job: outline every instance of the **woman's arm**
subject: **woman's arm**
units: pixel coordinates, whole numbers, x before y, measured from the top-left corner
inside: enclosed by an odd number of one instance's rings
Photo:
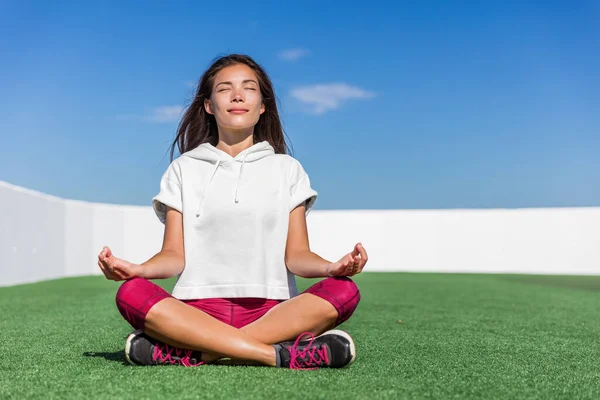
[[[308,230],[306,226],[306,216],[304,204],[295,208],[290,214],[290,223],[288,231],[287,245],[285,252],[285,263],[292,274],[306,278],[318,278],[332,276],[352,276],[361,273],[368,259],[367,252],[361,243],[357,243],[352,251],[341,258],[336,262],[328,261],[311,251],[308,241]]]
[[[302,277],[308,278],[327,277],[327,267],[332,263],[324,259],[310,250],[305,213],[305,205],[297,206],[290,214],[289,221],[289,226],[286,249],[286,264],[289,270],[295,275]]]
[[[164,279],[172,277],[182,272],[185,266],[185,260],[183,236],[183,226],[181,213],[173,208],[167,207],[167,212],[162,250],[143,264],[135,264],[125,260],[115,257],[112,253],[111,249],[105,246],[103,248],[98,256],[98,265],[108,280],[120,281],[140,277],[148,279]]]
[[[139,276],[148,279],[168,279],[181,273],[184,268],[184,263],[183,258],[180,254],[169,251],[162,251],[161,251],[148,260],[140,265],[140,269]]]
[[[345,255],[338,262],[331,262],[324,259],[310,250],[305,212],[305,206],[302,205],[295,208],[290,214],[285,260],[288,269],[295,275],[306,278],[314,278],[334,276],[352,276],[361,273],[368,259],[367,253],[361,243],[357,243],[354,247],[353,251]]]
[[[141,266],[139,275],[144,278],[149,279],[165,279],[170,278],[179,274],[184,270],[185,264],[185,259],[183,235],[183,220],[182,215],[179,211],[167,206],[166,219],[163,242],[161,251],[145,262],[140,265]]]

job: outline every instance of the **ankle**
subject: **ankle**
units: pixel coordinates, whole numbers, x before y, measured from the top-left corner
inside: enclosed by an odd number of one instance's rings
[[[280,346],[276,345],[271,345],[269,350],[268,353],[267,361],[265,364],[269,366],[276,367],[280,367],[281,365],[280,354],[278,350]]]
[[[201,361],[205,363],[212,363],[223,357],[217,356],[217,355],[205,352],[202,352],[201,355]]]

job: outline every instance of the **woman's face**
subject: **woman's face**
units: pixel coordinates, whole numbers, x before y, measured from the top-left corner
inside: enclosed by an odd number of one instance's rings
[[[237,130],[242,130],[253,128],[257,123],[261,114],[265,111],[257,78],[253,70],[244,64],[237,64],[224,68],[218,72],[215,78],[210,98],[206,100],[204,105],[207,112],[214,115],[220,129]]]

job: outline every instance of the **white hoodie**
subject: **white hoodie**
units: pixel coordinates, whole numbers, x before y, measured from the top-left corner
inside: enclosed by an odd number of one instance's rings
[[[160,182],[160,191],[152,200],[153,207],[160,221],[165,224],[165,204],[183,213],[183,222],[185,258],[185,269],[179,276],[172,293],[175,298],[184,299],[243,297],[256,297],[272,299],[288,299],[298,294],[294,276],[287,268],[284,260],[290,211],[302,203],[306,203],[306,214],[311,210],[318,193],[311,188],[309,178],[300,163],[289,155],[275,154],[272,146],[263,140],[233,157],[207,142],[183,154],[169,165]]]

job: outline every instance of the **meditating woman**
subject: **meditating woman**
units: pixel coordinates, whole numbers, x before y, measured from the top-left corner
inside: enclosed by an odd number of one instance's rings
[[[361,272],[367,261],[366,249],[359,242],[337,261],[327,261],[310,250],[306,218],[318,195],[299,161],[289,155],[277,107],[273,86],[264,69],[248,56],[234,54],[218,58],[201,77],[193,100],[183,116],[171,150],[171,162],[161,179],[159,192],[152,200],[154,211],[165,227],[161,250],[146,262],[135,264],[116,257],[107,246],[98,254],[98,264],[108,280],[125,281],[118,289],[115,301],[120,312],[135,330],[126,340],[125,356],[134,365],[174,364],[188,366],[208,364],[223,358],[292,369],[337,368],[349,366],[357,357],[354,342],[348,333],[334,328],[348,319],[357,307],[360,297],[358,287],[349,277]],[[295,276],[323,279],[300,294],[296,289]],[[171,294],[149,280],[171,278],[178,277]],[[173,160],[175,145],[179,148],[180,156]]]

